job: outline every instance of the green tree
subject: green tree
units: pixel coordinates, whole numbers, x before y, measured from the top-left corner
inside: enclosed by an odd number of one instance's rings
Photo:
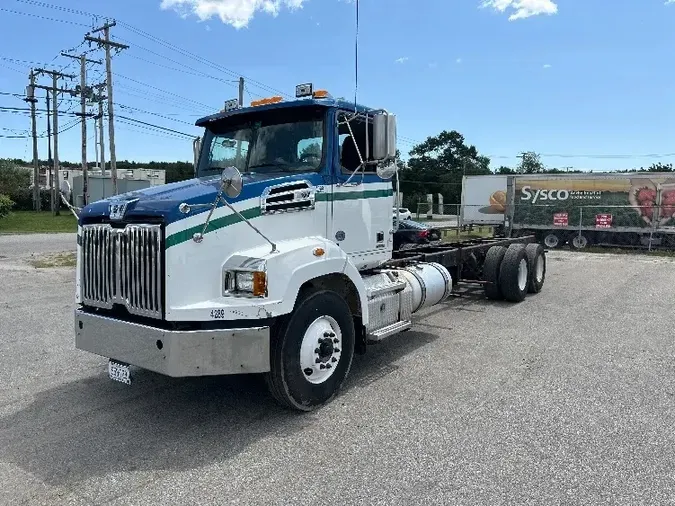
[[[321,146],[317,143],[313,143],[308,145],[304,148],[300,154],[300,159],[304,159],[308,157],[313,157],[321,159],[322,155],[322,150]]]
[[[405,168],[401,170],[401,190],[406,196],[406,205],[414,207],[410,197],[425,201],[428,193],[443,195],[445,203],[449,204],[460,203],[461,197],[462,179],[464,175],[478,175],[491,174],[489,158],[479,154],[475,146],[466,144],[465,139],[458,131],[442,131],[438,136],[428,138],[410,151],[410,157]]]
[[[545,172],[545,167],[542,161],[541,163],[540,155],[534,152],[526,152],[521,155],[521,160],[517,167],[516,172],[523,174],[533,174]]]
[[[515,174],[515,170],[512,169],[512,168],[504,166],[500,166],[495,170],[495,174]]]

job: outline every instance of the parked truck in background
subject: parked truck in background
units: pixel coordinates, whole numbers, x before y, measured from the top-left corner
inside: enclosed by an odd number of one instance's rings
[[[644,247],[675,247],[675,175],[667,173],[645,173],[626,173],[509,175],[466,176],[463,181],[463,190],[460,220],[463,225],[476,224],[504,227],[505,234],[512,237],[533,234],[549,249],[568,244],[575,249],[582,249],[592,245]]]
[[[393,114],[335,99],[307,84],[296,87],[297,100],[283,101],[280,96],[256,101],[243,109],[230,100],[223,111],[197,121],[205,131],[202,141],[195,143],[195,179],[136,191],[89,204],[79,214],[78,232],[75,327],[75,347],[108,358],[108,375],[114,380],[131,385],[132,365],[174,377],[263,373],[272,396],[289,408],[308,411],[332,399],[348,375],[355,352],[364,353],[368,345],[411,328],[413,313],[445,301],[459,282],[469,282],[485,289],[486,297],[517,302],[542,289],[546,269],[544,249],[527,238],[474,240],[458,245],[422,245],[399,252],[392,251],[396,220],[392,220],[394,193],[392,178],[396,172],[396,122]]]

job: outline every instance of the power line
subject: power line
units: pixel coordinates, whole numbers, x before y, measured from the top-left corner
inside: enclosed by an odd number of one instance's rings
[[[137,108],[129,106],[115,102],[114,105],[127,110],[140,112],[140,113],[154,116],[168,120],[185,124],[190,126],[194,126],[194,122],[189,122],[166,116],[158,113]]]
[[[236,78],[240,77],[239,73],[184,49],[169,42],[122,21],[118,21],[118,24],[138,36],[143,37],[153,42],[202,64],[225,73]],[[38,7],[54,9],[74,14],[95,18],[102,18],[103,16],[85,11],[63,7],[44,2],[32,0],[16,0],[24,3]],[[292,98],[292,96],[286,93],[261,82],[246,76],[242,76],[252,85],[265,91]],[[165,56],[155,53],[159,57],[171,59]]]
[[[246,76],[242,76],[238,73],[228,68],[213,62],[199,55],[190,52],[160,38],[138,29],[127,23],[120,21],[119,24],[135,34],[148,39],[156,43],[194,60],[202,64],[221,71],[230,75],[236,78],[243,77],[255,86],[270,92],[279,94],[287,97],[291,97],[291,95],[253,79]]]
[[[174,139],[186,139],[183,136],[162,131],[154,128],[150,128],[138,125],[137,125],[123,120],[119,122],[123,125],[131,127],[132,128],[124,128],[121,130],[127,131],[160,137]]]
[[[157,90],[161,92],[193,103],[204,107],[212,111],[214,108],[208,105],[187,98],[151,85],[141,82],[129,77],[117,73],[116,76],[146,87]]]
[[[78,125],[80,121],[79,119],[76,119],[69,123],[68,123],[58,131],[58,135],[59,134],[63,133],[73,128]],[[33,137],[30,135],[0,135],[0,138],[19,139],[29,139]],[[39,138],[45,138],[50,137],[45,134],[36,136]],[[52,137],[55,135],[53,134],[50,136]]]
[[[63,12],[97,18],[102,17],[95,14],[84,11],[66,7],[60,6],[55,5],[44,2],[33,0],[16,0],[16,1],[30,5],[39,7],[48,8],[59,10]]]
[[[158,125],[127,117],[118,115],[118,118],[155,128],[161,130],[181,135],[191,138],[197,137],[195,135],[182,132]]]
[[[149,102],[160,104],[165,107],[171,107],[191,112],[204,111],[204,108],[197,108],[193,106],[183,104],[170,97],[166,97],[150,94],[144,91],[118,84],[118,92],[133,97],[142,99]],[[210,113],[201,112],[192,115],[196,117],[202,117]],[[176,101],[176,103],[170,102],[172,101]],[[209,108],[209,112],[213,110]]]
[[[13,10],[0,7],[0,11],[8,12],[9,13],[23,15],[38,18],[45,20],[64,23],[86,27],[90,26],[85,24],[73,21],[43,16],[36,14]]]

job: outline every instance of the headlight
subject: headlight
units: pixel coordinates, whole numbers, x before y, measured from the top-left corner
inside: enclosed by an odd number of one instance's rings
[[[263,297],[267,295],[267,284],[266,273],[263,271],[252,271],[248,270],[244,271],[233,270],[225,272],[224,283],[224,295],[233,295]]]

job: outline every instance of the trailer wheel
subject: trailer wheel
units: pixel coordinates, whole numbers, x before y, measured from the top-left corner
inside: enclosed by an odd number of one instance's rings
[[[571,238],[570,236],[569,243],[572,248],[576,250],[583,250],[588,246],[590,242],[588,236],[581,234],[576,233]]]
[[[554,249],[560,247],[562,243],[560,236],[557,233],[550,232],[544,237],[543,242],[546,247],[550,249]]]
[[[546,260],[545,251],[542,245],[533,243],[527,245],[525,250],[528,262],[529,270],[528,293],[539,293],[544,285],[546,272]]]
[[[355,334],[353,318],[345,300],[334,292],[326,290],[312,293],[298,303],[293,313],[284,318],[276,328],[271,337],[271,353],[270,372],[265,375],[266,382],[270,392],[275,399],[284,406],[301,411],[310,411],[329,401],[338,391],[349,372],[354,354]]]
[[[499,276],[499,286],[504,297],[507,301],[514,302],[521,302],[525,297],[528,291],[529,267],[525,244],[512,244],[507,250],[502,263]]]
[[[503,246],[492,246],[488,251],[485,258],[483,266],[483,281],[485,281],[484,289],[486,297],[491,300],[501,300],[503,297],[500,287],[499,281],[500,269],[501,265],[507,250],[507,248]]]

